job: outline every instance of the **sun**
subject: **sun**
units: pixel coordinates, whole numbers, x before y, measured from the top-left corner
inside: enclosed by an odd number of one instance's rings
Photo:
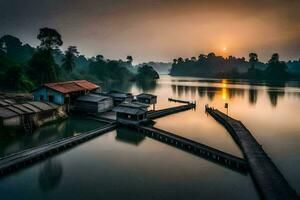
[[[226,52],[224,51],[227,51],[227,47],[224,47],[223,46],[222,51]]]

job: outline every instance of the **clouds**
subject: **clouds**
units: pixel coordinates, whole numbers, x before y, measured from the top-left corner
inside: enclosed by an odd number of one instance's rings
[[[156,0],[53,0],[8,0],[0,0],[0,35],[6,33],[14,34],[29,42],[36,43],[35,37],[39,27],[48,26],[56,28],[62,33],[65,43],[77,45],[82,52],[91,55],[101,53],[113,58],[124,57],[131,53],[138,61],[153,60],[170,60],[174,57],[181,56],[192,56],[201,52],[216,51],[223,45],[227,45],[229,53],[246,57],[249,51],[257,51],[263,59],[267,59],[270,54],[276,51],[283,55],[286,59],[300,56],[300,15],[297,10],[300,6],[300,1],[294,0],[263,0],[251,1],[241,0],[237,1],[231,0],[226,1],[216,0],[212,1],[190,0],[181,1],[169,0],[160,1]]]

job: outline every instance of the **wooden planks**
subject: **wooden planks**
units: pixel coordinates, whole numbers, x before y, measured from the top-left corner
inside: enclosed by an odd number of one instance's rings
[[[206,111],[219,122],[224,125],[241,149],[244,155],[248,162],[249,168],[253,179],[263,199],[281,200],[282,199],[299,199],[296,192],[294,191],[281,173],[266,153],[247,128],[243,124],[243,123],[230,117],[216,109],[208,108],[207,107]]]

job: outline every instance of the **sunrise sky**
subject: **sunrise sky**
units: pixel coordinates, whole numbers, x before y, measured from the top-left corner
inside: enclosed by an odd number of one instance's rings
[[[0,37],[4,34],[11,34],[19,37],[22,41],[35,45],[39,44],[36,38],[39,28],[48,27],[57,29],[63,36],[64,48],[69,45],[76,45],[81,53],[90,56],[102,54],[106,57],[114,59],[124,58],[131,54],[136,62],[153,61],[170,61],[175,57],[185,57],[198,56],[201,52],[206,54],[212,51],[225,56],[232,55],[248,57],[248,53],[253,51],[258,53],[260,59],[264,61],[268,60],[272,53],[278,52],[283,60],[298,59],[300,55],[300,0],[294,0],[229,0],[225,1],[217,0],[204,1],[198,0],[165,0],[161,1],[155,0],[25,0],[0,0]]]

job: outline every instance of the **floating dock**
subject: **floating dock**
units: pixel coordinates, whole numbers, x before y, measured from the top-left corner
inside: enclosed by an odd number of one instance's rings
[[[114,122],[103,127],[94,130],[79,134],[78,135],[66,138],[53,142],[34,148],[23,151],[4,157],[0,159],[0,176],[2,176],[31,164],[32,163],[46,158],[52,155],[52,154],[56,154],[60,152],[75,146],[83,142],[93,138],[99,135],[115,129],[116,125]]]
[[[157,128],[145,126],[139,126],[136,127],[139,133],[141,133],[147,136],[157,140],[168,144],[183,150],[194,154],[218,164],[242,173],[246,173],[248,168],[247,167],[247,162],[243,159],[208,146],[194,141],[177,135]]]
[[[299,199],[296,192],[291,187],[284,177],[266,153],[247,128],[243,124],[242,122],[234,119],[230,117],[216,109],[206,107],[206,111],[215,119],[223,125],[224,125],[240,148],[248,162],[249,169],[255,184],[257,188],[263,199],[272,200],[276,200]]]

